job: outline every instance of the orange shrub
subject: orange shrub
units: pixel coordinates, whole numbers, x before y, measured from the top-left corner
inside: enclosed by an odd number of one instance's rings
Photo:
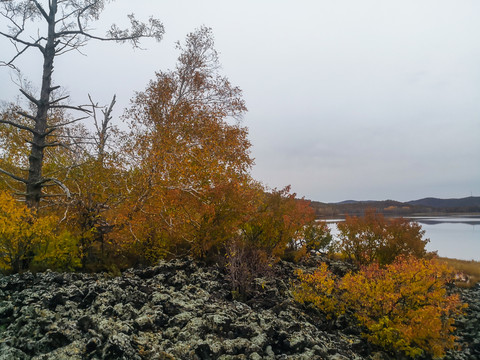
[[[314,211],[309,202],[303,199],[296,199],[296,194],[290,192],[290,185],[281,190],[274,189],[271,193],[264,192],[261,188],[257,196],[258,207],[250,219],[242,225],[242,234],[246,242],[271,254],[279,258],[285,255],[286,250],[294,251],[305,244],[305,230],[315,222]],[[314,233],[311,238],[311,245],[314,246],[317,240]],[[317,236],[321,236],[319,230]]]
[[[425,247],[429,240],[422,238],[425,232],[419,224],[403,218],[386,219],[382,214],[378,214],[372,209],[366,211],[363,217],[353,217],[347,216],[345,221],[338,224],[340,242],[339,243],[339,250],[350,259],[360,265],[365,265],[374,262],[378,262],[381,264],[388,264],[393,262],[398,255],[412,255],[418,258],[424,257],[427,253]]]

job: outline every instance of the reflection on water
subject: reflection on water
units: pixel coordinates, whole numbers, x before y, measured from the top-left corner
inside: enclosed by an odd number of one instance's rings
[[[418,218],[411,219],[421,224],[422,228],[425,232],[424,238],[431,239],[427,246],[427,251],[437,251],[439,256],[467,260],[475,260],[480,261],[480,217],[428,217]],[[336,221],[328,221],[333,236],[339,234],[335,224],[342,219],[336,219]]]
[[[447,223],[459,224],[474,225],[480,225],[480,217],[470,217],[412,217],[411,219],[421,224],[431,225]]]

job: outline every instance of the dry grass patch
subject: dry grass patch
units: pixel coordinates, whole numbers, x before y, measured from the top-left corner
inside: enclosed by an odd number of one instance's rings
[[[466,275],[467,281],[457,281],[456,284],[462,287],[472,287],[480,281],[480,261],[469,260],[471,261],[465,260],[453,259],[449,258],[439,257],[439,260],[447,264],[451,267],[456,270],[459,275],[462,274]]]

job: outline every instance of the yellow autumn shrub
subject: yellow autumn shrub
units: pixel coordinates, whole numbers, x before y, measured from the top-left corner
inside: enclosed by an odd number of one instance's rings
[[[338,297],[338,289],[335,275],[328,270],[327,264],[323,263],[318,267],[313,274],[308,274],[301,270],[296,270],[296,275],[300,281],[293,291],[293,295],[296,301],[303,303],[307,302],[312,304],[327,314],[327,318],[331,318],[333,314],[338,314],[342,311],[340,307],[340,300]]]
[[[58,235],[51,233],[50,236],[43,236],[35,243],[34,254],[35,254],[31,265],[31,268],[36,271],[40,271],[48,269],[59,271],[73,271],[81,267],[81,257],[78,237],[73,235],[67,231],[62,231]]]
[[[451,269],[435,260],[419,259],[412,257],[400,257],[391,264],[381,267],[375,263],[363,268],[358,273],[349,273],[341,279],[335,279],[324,264],[312,275],[299,274],[299,282],[294,291],[294,297],[301,302],[309,301],[327,314],[337,315],[344,311],[350,312],[360,325],[366,330],[363,335],[372,343],[380,346],[389,351],[402,353],[412,358],[427,354],[436,357],[444,356],[446,350],[455,348],[455,338],[453,334],[455,318],[461,314],[465,306],[461,302],[457,294],[448,294],[445,286],[451,279]]]
[[[35,213],[24,204],[18,201],[6,192],[0,192],[0,271],[9,272],[20,272],[29,268],[33,264],[36,269],[73,269],[78,261],[76,244],[75,240],[64,233],[57,237],[55,231],[58,221],[54,216],[45,216],[37,217]]]

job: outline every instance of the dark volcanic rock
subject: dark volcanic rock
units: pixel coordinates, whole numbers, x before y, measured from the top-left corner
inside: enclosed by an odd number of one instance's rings
[[[331,360],[352,359],[390,359],[389,355],[371,348],[360,335],[360,331],[346,319],[327,321],[324,316],[312,307],[300,305],[293,301],[290,290],[294,267],[291,263],[279,263],[275,269],[275,276],[255,280],[252,297],[245,302],[232,301],[228,282],[221,268],[201,266],[190,260],[177,260],[149,268],[125,271],[120,277],[113,278],[100,274],[59,274],[51,272],[0,277],[0,360],[21,359],[294,359],[327,359]],[[471,303],[465,317],[458,322],[458,334],[464,350],[449,353],[447,359],[480,359],[480,325],[479,308],[480,288],[461,291],[465,301]],[[338,262],[329,264],[337,273],[348,272],[349,266]],[[318,258],[303,266],[311,267],[326,259]]]
[[[446,360],[463,359],[480,359],[480,284],[478,284],[474,287],[469,289],[463,289],[459,291],[463,302],[468,304],[468,307],[465,311],[465,315],[456,321],[455,325],[457,329],[456,332],[457,340],[460,346],[460,351],[449,352],[445,358]]]

